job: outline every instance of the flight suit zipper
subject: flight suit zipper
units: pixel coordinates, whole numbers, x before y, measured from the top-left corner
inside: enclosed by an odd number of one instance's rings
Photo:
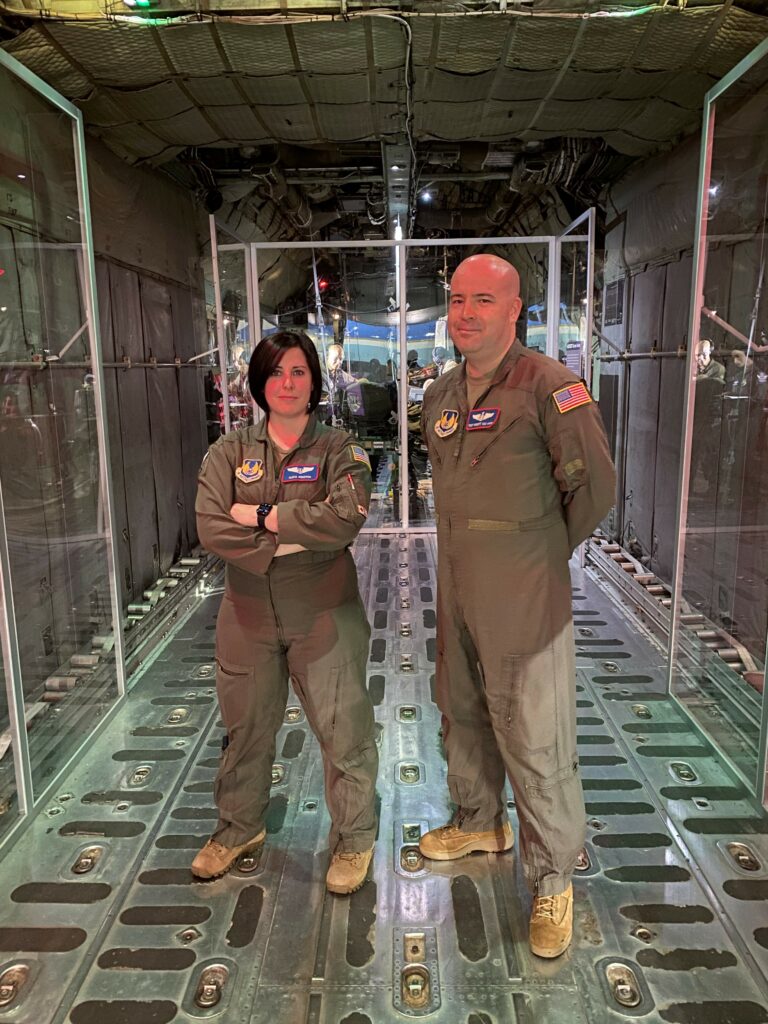
[[[473,457],[470,463],[470,467],[475,467],[488,450],[513,426],[522,418],[522,415],[518,415],[500,431],[493,438],[482,450]]]

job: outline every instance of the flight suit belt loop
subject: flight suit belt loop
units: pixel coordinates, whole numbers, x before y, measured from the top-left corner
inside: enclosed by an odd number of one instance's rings
[[[453,529],[461,529],[497,532],[524,532],[538,530],[563,523],[563,517],[562,512],[558,510],[540,517],[517,521],[510,521],[449,516],[442,516],[439,525],[449,526]]]

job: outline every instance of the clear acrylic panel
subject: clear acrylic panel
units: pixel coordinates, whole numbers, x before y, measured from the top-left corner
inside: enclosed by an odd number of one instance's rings
[[[585,360],[591,356],[588,346],[587,308],[588,304],[588,263],[589,249],[587,241],[571,241],[566,238],[561,243],[560,301],[558,335],[558,359],[581,378],[586,376]]]
[[[0,405],[0,470],[10,565],[10,589],[13,595],[21,674],[19,699],[26,716],[34,793],[38,794],[89,734],[118,695],[109,553],[111,542],[99,456],[93,346],[86,303],[88,263],[83,234],[84,213],[79,206],[76,122],[0,65],[0,93],[4,98],[4,156],[12,171],[2,190],[3,217],[0,229]]]
[[[374,486],[373,499],[366,529],[397,525],[399,521],[399,425],[397,387],[399,371],[399,325],[396,253],[393,247],[332,248],[328,247],[294,249],[258,248],[259,300],[262,322],[262,335],[285,329],[304,330],[317,346],[324,382],[322,398],[317,413],[322,421],[352,432],[371,457]]]
[[[700,278],[702,285],[696,312],[698,322],[689,383],[689,432],[690,470],[683,506],[680,600],[676,608],[677,641],[672,653],[671,690],[750,782],[755,779],[765,715],[765,659],[768,616],[768,396],[768,294],[766,278],[768,184],[768,56],[764,58],[716,100],[710,111],[711,166],[702,186]]]
[[[6,688],[9,684],[10,674],[5,667],[5,652],[0,649],[0,842],[4,839],[5,835],[18,819],[20,812],[18,796],[18,787],[15,770],[14,747]],[[4,613],[0,602],[0,614]]]
[[[434,525],[434,510],[426,448],[420,436],[420,416],[424,388],[444,372],[461,362],[461,353],[450,337],[447,327],[448,300],[452,274],[462,260],[479,251],[493,253],[513,264],[519,272],[523,307],[517,327],[517,335],[526,346],[544,353],[546,349],[547,323],[548,244],[544,243],[496,244],[491,241],[481,251],[476,244],[452,243],[441,246],[407,249],[407,346],[409,358],[409,520],[414,526]],[[562,336],[566,345],[565,324]]]
[[[232,430],[253,423],[253,409],[247,377],[248,364],[253,346],[249,321],[248,298],[249,250],[245,245],[234,247],[219,247],[218,257],[224,330],[227,359],[227,385]]]

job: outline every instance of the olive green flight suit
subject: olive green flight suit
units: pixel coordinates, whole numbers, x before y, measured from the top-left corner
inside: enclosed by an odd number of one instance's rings
[[[198,532],[202,545],[226,561],[226,584],[216,629],[217,693],[228,739],[214,786],[220,816],[215,838],[227,846],[239,845],[263,830],[276,744],[287,701],[289,676],[319,743],[324,763],[326,800],[331,814],[330,849],[354,853],[372,848],[376,830],[374,803],[378,756],[375,741],[373,708],[365,685],[370,629],[359,594],[356,569],[348,548],[366,519],[372,481],[366,454],[349,435],[319,423],[312,415],[301,440],[278,464],[266,433],[266,421],[228,434],[212,445],[201,467],[196,505]],[[228,514],[234,502],[278,504],[279,539],[269,531],[240,525]],[[278,544],[302,545],[306,550],[275,557]]]
[[[501,827],[507,816],[503,792],[506,771],[514,790],[519,817],[522,861],[528,885],[539,895],[553,895],[566,888],[585,837],[585,811],[578,770],[575,703],[575,662],[568,560],[573,549],[589,535],[614,503],[615,476],[598,408],[568,368],[515,342],[471,411],[467,407],[465,366],[441,376],[425,394],[421,426],[429,449],[438,525],[438,572],[437,701],[442,713],[449,789],[464,831],[483,831]],[[576,383],[575,398],[560,392],[561,405],[582,401],[562,413],[552,394]]]

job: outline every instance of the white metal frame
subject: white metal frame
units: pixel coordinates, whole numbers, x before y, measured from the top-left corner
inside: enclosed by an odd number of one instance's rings
[[[274,250],[321,249],[325,251],[367,248],[394,249],[399,296],[398,301],[399,358],[401,367],[407,366],[407,271],[408,249],[415,247],[490,247],[540,244],[548,247],[546,292],[547,298],[547,328],[546,353],[557,360],[559,352],[560,276],[562,241],[588,243],[587,311],[587,334],[581,357],[584,376],[588,383],[591,378],[590,350],[594,309],[594,247],[596,211],[591,208],[564,229],[562,235],[452,238],[448,239],[401,239],[346,241],[251,242],[239,237],[227,224],[218,225],[219,230],[238,240],[234,243],[218,244],[215,217],[210,218],[211,241],[214,276],[218,277],[218,252],[243,250],[248,284],[248,313],[253,347],[259,342],[261,319],[258,279],[259,250]],[[434,533],[434,527],[411,526],[409,515],[409,471],[407,455],[408,431],[407,416],[399,415],[400,474],[400,526],[376,528],[376,533]],[[214,280],[220,364],[226,381],[226,351],[223,342],[224,325],[219,282]],[[401,372],[398,391],[400,411],[407,409],[408,387],[407,375]],[[231,426],[228,407],[228,393],[225,387],[225,426],[228,431]],[[572,234],[585,221],[588,225],[588,234]]]
[[[753,50],[706,94],[703,112],[697,202],[698,219],[696,225],[689,318],[688,345],[686,357],[686,387],[684,397],[683,432],[678,487],[678,502],[672,591],[671,620],[668,649],[667,692],[688,715],[688,708],[673,690],[675,655],[678,646],[679,620],[681,609],[691,462],[691,448],[693,433],[695,372],[694,356],[700,337],[701,316],[703,311],[707,258],[709,196],[715,124],[716,102],[730,87],[759,62],[768,57],[768,39]],[[733,768],[768,808],[768,675],[768,674],[768,664],[765,669],[760,731],[760,747],[755,777],[750,779],[723,753]],[[768,637],[766,656],[768,661]]]
[[[118,696],[112,708],[103,716],[69,759],[68,764],[86,747],[92,744],[94,736],[102,730],[127,691],[124,656],[122,599],[117,580],[118,554],[115,525],[114,504],[107,421],[104,400],[104,372],[99,320],[83,119],[81,111],[22,64],[0,49],[0,66],[25,85],[71,119],[81,221],[83,264],[83,301],[91,351],[101,490],[101,498],[105,507],[106,552],[114,635],[114,658]],[[0,570],[3,578],[1,588],[0,628],[5,666],[11,732],[14,749],[19,804],[22,816],[9,834],[15,831],[35,805],[39,805],[64,774],[67,765],[35,796],[26,730],[24,696],[18,647],[18,636],[12,595],[11,572],[1,492],[0,494]]]

